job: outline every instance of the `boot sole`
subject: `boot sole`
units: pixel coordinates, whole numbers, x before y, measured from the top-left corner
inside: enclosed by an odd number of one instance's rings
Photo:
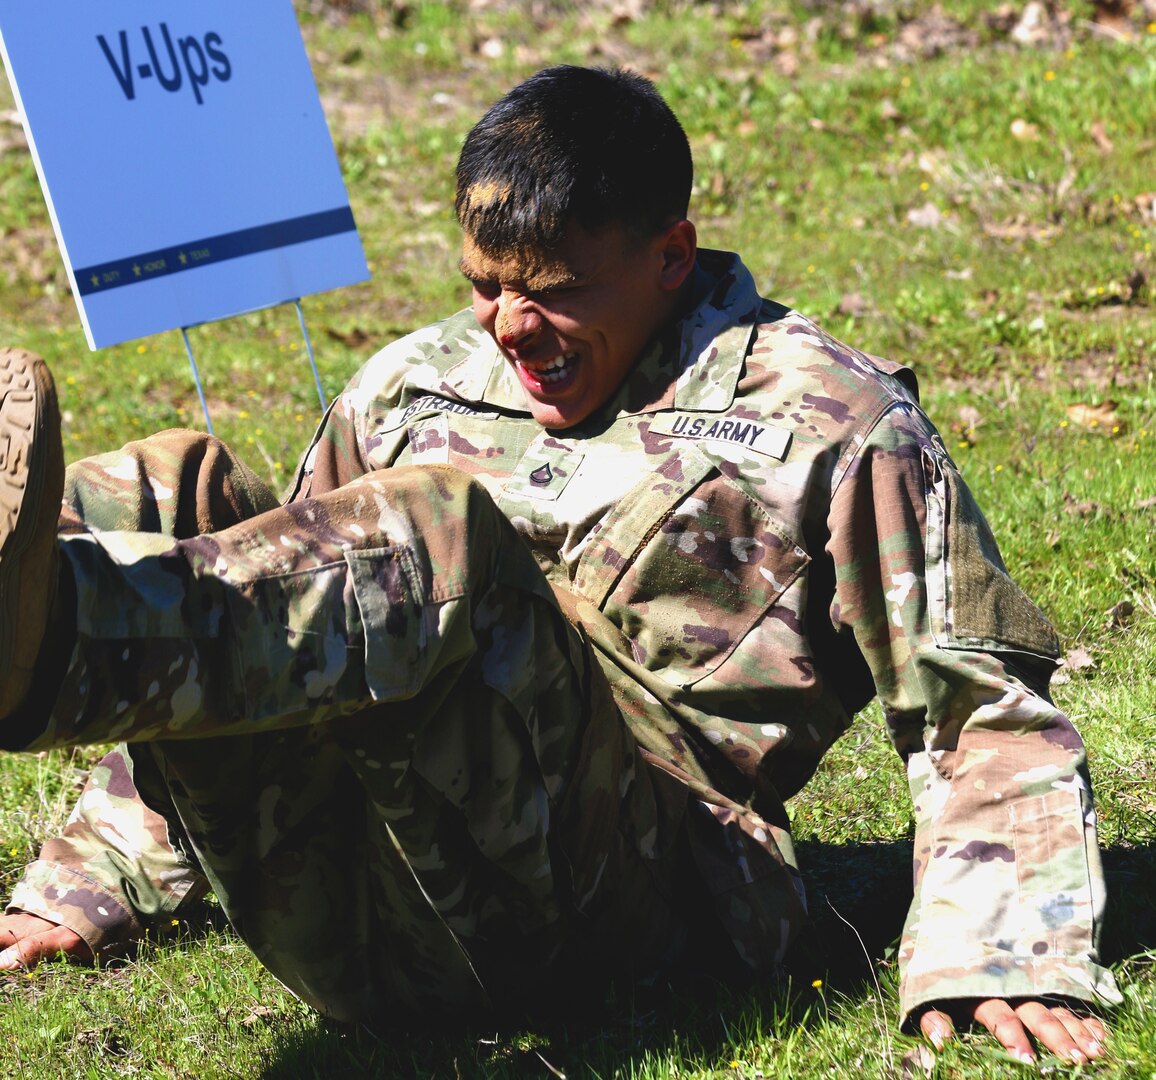
[[[37,535],[51,447],[47,444],[55,434],[48,432],[51,414],[56,411],[54,386],[48,369],[37,356],[17,349],[1,349],[0,354],[0,683],[6,681],[12,666],[16,638],[20,628],[20,560]]]

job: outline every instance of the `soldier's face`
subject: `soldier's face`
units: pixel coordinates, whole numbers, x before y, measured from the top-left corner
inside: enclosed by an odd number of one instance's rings
[[[670,318],[695,260],[694,226],[683,220],[649,240],[641,240],[616,227],[593,233],[572,225],[562,246],[545,253],[520,253],[496,260],[483,254],[465,237],[461,268],[473,287],[473,309],[480,325],[491,335],[523,385],[533,418],[546,428],[565,429],[581,422],[613,396],[657,330]]]

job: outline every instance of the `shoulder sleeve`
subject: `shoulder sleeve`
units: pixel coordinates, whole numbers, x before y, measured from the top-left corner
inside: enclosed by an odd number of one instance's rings
[[[1047,619],[1009,577],[990,530],[934,429],[914,404],[899,403],[884,414],[863,442],[833,497],[829,525],[837,588],[830,614],[838,630],[852,633],[871,670],[893,741],[905,762],[915,810],[914,898],[900,944],[901,1006],[905,1023],[924,1005],[945,999],[1058,995],[1095,1002],[1119,1001],[1111,973],[1099,964],[1097,943],[1105,896],[1083,745],[1072,725],[1047,697],[1047,681],[1057,653],[1056,637]]]
[[[480,332],[471,311],[466,310],[444,320],[413,332],[385,346],[361,367],[328,409],[298,467],[295,477],[286,494],[286,501],[294,501],[333,490],[366,473],[392,463],[386,428],[395,441],[405,435],[396,420],[398,409],[407,393],[419,388],[433,390],[440,387],[444,370],[466,355]]]
[[[303,456],[285,501],[296,501],[334,490],[369,471],[363,451],[362,427],[345,391],[331,403],[310,445]]]

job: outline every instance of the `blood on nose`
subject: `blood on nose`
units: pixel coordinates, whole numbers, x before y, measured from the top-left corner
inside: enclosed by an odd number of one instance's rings
[[[536,313],[525,304],[524,298],[515,296],[501,301],[495,323],[495,334],[500,345],[505,348],[514,348],[525,343],[536,334],[539,324],[539,319]]]

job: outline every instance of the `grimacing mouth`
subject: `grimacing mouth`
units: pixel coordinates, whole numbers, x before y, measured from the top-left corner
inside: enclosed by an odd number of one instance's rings
[[[557,355],[550,360],[540,364],[517,361],[523,368],[534,375],[541,382],[547,384],[559,381],[568,374],[569,365],[578,359],[578,354],[575,350]]]

